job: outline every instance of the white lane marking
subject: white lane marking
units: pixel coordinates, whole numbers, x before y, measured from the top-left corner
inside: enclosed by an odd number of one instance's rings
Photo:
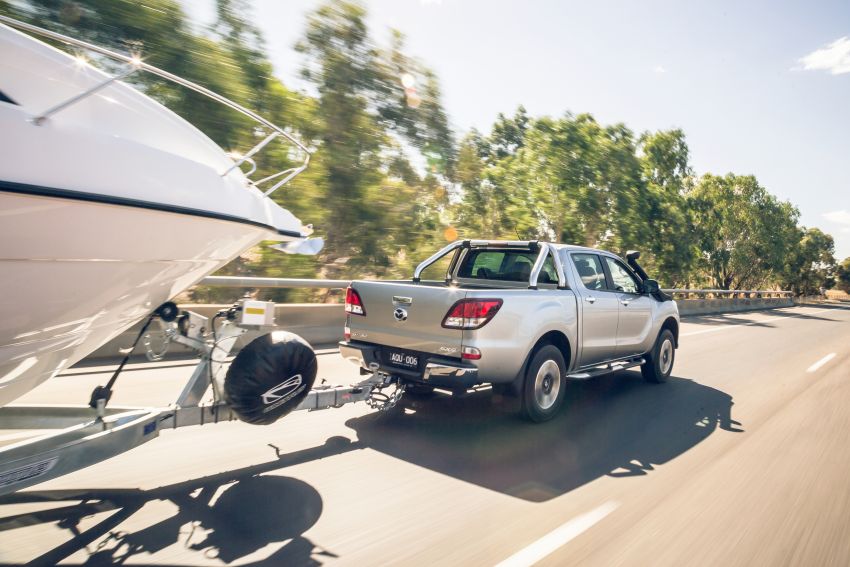
[[[806,371],[808,373],[812,373],[816,371],[826,364],[836,356],[836,353],[830,353],[819,360],[810,366]]]
[[[731,323],[720,326],[707,329],[680,334],[681,337],[698,335],[701,334],[715,332],[725,330],[732,328],[742,327],[760,324],[777,319],[765,318],[767,319],[761,319],[757,321],[751,321],[746,323],[734,324]],[[830,311],[830,309],[822,309],[814,311],[805,312],[798,315],[790,314],[784,316],[787,318],[798,318],[826,311]]]
[[[496,567],[528,567],[543,559],[593,526],[619,507],[619,502],[608,502],[590,511],[572,519],[523,549],[499,563]]]

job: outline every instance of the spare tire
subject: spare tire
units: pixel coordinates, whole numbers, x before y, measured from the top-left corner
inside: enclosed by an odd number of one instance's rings
[[[255,339],[237,355],[227,372],[224,383],[224,399],[242,421],[253,424],[264,425],[270,424],[294,410],[306,397],[313,385],[317,372],[316,356],[310,345],[302,338],[290,332],[276,331]]]

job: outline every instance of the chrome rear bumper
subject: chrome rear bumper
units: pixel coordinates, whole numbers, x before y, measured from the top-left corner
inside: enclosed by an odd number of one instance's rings
[[[468,366],[425,353],[421,353],[425,362],[423,370],[397,368],[382,363],[380,355],[381,346],[343,341],[339,343],[340,352],[343,358],[365,370],[372,372],[382,372],[417,382],[425,383],[436,386],[452,388],[461,387],[470,387],[481,383],[478,368],[470,365]]]

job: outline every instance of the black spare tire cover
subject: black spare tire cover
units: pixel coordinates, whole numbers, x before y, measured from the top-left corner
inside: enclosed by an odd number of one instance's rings
[[[224,384],[224,399],[242,421],[254,424],[270,424],[289,413],[301,403],[312,387],[317,373],[317,361],[314,351],[304,339],[295,334],[283,331],[277,331],[255,339],[237,355],[227,372]]]

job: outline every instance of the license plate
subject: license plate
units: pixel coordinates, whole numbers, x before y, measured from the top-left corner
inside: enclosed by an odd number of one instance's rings
[[[399,352],[389,352],[389,360],[390,364],[407,368],[418,368],[418,356]]]

